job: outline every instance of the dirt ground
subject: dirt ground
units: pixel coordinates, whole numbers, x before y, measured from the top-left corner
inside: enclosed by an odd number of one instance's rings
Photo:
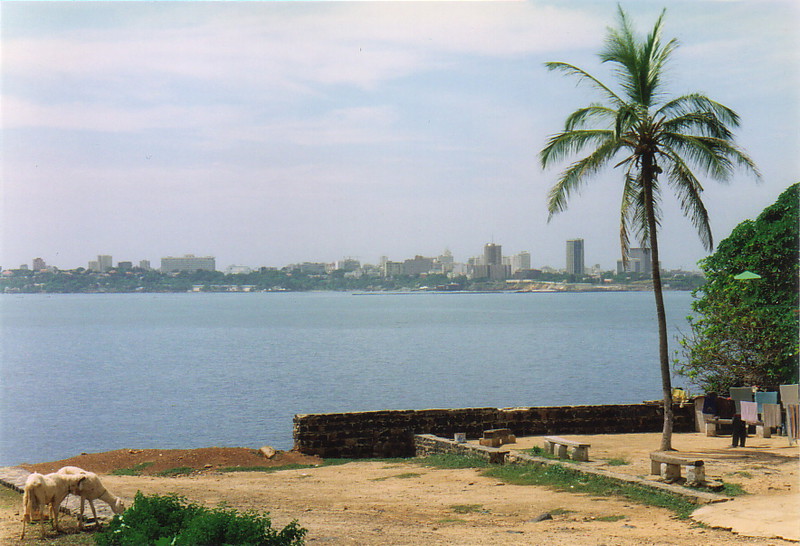
[[[539,487],[508,485],[480,475],[480,470],[440,470],[409,463],[367,461],[267,473],[259,472],[221,473],[221,467],[299,464],[317,464],[320,460],[293,453],[279,454],[270,462],[256,450],[241,448],[211,448],[200,450],[121,450],[100,454],[84,454],[68,460],[25,466],[31,470],[51,471],[69,463],[102,474],[152,461],[141,476],[102,476],[106,487],[115,494],[131,500],[135,493],[177,493],[211,507],[222,503],[241,510],[269,511],[275,526],[282,526],[294,519],[308,529],[308,544],[354,545],[471,544],[511,545],[534,544],[576,545],[771,544],[791,544],[779,538],[754,538],[677,519],[667,510],[639,505],[625,500],[554,491]],[[747,448],[729,448],[730,437],[708,438],[699,434],[675,434],[674,447],[682,453],[705,459],[707,476],[742,485],[752,499],[798,500],[798,446],[789,447],[786,438],[749,438]],[[658,447],[659,434],[627,434],[621,435],[569,436],[590,443],[590,465],[643,476],[649,474],[649,452]],[[19,528],[19,514],[0,514],[0,543],[13,544]],[[187,476],[161,478],[152,474],[175,467],[190,467],[198,470]],[[526,448],[543,443],[540,437],[522,438],[510,448]],[[628,464],[610,466],[612,459],[624,459]],[[550,514],[552,519],[536,520],[543,514]]]

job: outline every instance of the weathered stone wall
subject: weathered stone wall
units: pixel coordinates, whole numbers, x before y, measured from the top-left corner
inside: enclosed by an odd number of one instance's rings
[[[411,457],[415,454],[414,434],[431,434],[451,439],[456,432],[465,432],[470,439],[480,438],[484,430],[495,428],[508,428],[517,436],[556,434],[586,434],[659,432],[663,425],[663,412],[660,405],[651,403],[642,404],[509,408],[430,409],[426,410],[393,410],[347,413],[296,415],[294,419],[294,448],[303,453],[332,458]],[[675,432],[694,432],[694,405],[688,404],[682,407],[675,404]]]
[[[508,449],[490,447],[467,443],[460,443],[450,439],[444,438],[429,434],[423,435],[414,435],[414,439],[415,455],[419,457],[440,454],[453,454],[470,456],[474,456],[495,464],[504,464]]]

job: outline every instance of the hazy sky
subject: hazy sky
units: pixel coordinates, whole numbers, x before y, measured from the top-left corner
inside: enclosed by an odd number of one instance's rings
[[[116,261],[149,259],[157,267],[162,255],[215,255],[219,270],[230,264],[280,266],[299,261],[333,261],[349,255],[374,264],[382,254],[394,260],[451,250],[458,262],[480,253],[485,242],[502,243],[504,254],[531,251],[533,266],[565,267],[565,239],[584,237],[587,263],[612,268],[619,257],[618,231],[621,172],[609,168],[570,203],[570,209],[547,224],[545,198],[560,169],[542,170],[536,157],[549,135],[560,130],[567,114],[597,98],[588,89],[542,67],[545,61],[567,61],[611,82],[610,70],[596,59],[607,27],[615,23],[616,1],[390,3],[340,2],[2,2],[2,267],[16,267],[38,256],[63,269],[84,266],[99,254],[111,254]],[[717,242],[742,220],[754,217],[798,177],[800,147],[798,3],[792,0],[651,2],[621,2],[644,33],[666,4],[665,37],[681,41],[669,71],[673,93],[704,92],[743,116],[737,140],[757,162],[765,178],[760,185],[742,171],[727,186],[708,181],[704,198]],[[662,264],[691,269],[705,253],[689,222],[678,213],[671,195],[664,202]]]

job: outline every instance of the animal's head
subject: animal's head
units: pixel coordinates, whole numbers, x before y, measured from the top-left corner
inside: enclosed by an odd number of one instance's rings
[[[117,497],[112,506],[112,511],[116,514],[120,514],[124,512],[126,508],[125,504],[123,500]]]

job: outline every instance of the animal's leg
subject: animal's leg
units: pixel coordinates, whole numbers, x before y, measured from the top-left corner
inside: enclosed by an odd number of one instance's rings
[[[100,523],[96,515],[96,511],[94,506],[93,504],[93,500],[89,499],[87,499],[87,500],[92,512],[93,518],[95,522],[95,528],[99,528],[100,527]]]
[[[85,499],[81,494],[80,499],[80,512],[78,516],[78,522],[79,530],[83,530],[83,525],[84,503]],[[91,505],[91,500],[90,503]]]

